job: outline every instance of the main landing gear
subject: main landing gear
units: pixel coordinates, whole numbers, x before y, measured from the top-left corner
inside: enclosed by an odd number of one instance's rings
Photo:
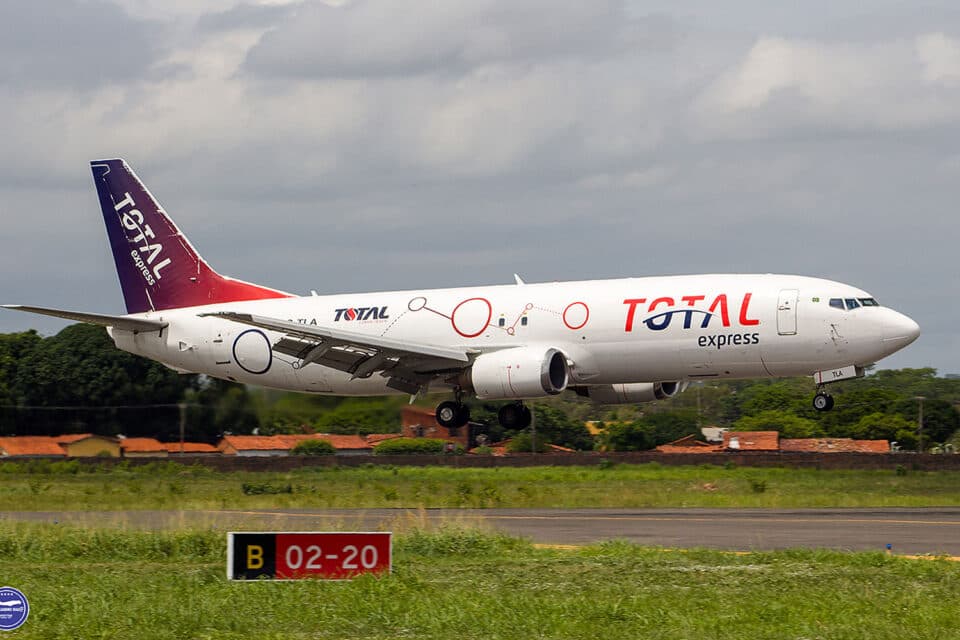
[[[505,405],[498,410],[498,421],[503,428],[511,430],[521,430],[529,427],[532,421],[532,415],[529,408],[518,401],[517,402]]]
[[[812,402],[814,409],[820,412],[830,411],[834,406],[834,401],[833,396],[825,392],[820,386],[817,391]]]
[[[470,418],[469,408],[460,401],[458,393],[458,399],[455,401],[445,401],[439,404],[436,410],[435,416],[438,423],[442,426],[449,429],[455,429],[465,425],[469,422]]]
[[[455,429],[465,425],[469,422],[470,418],[469,408],[462,403],[462,394],[457,392],[455,400],[442,402],[437,407],[435,415],[438,424],[449,429]],[[520,401],[502,406],[498,412],[498,423],[506,429],[515,430],[521,430],[530,426],[532,421],[532,414],[528,407]]]

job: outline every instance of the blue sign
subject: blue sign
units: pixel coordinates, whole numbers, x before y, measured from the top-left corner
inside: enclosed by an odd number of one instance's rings
[[[29,603],[23,593],[13,587],[0,587],[0,631],[7,631],[16,629],[25,623],[29,613]]]

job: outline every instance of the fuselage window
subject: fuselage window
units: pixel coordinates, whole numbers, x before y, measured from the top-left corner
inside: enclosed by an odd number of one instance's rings
[[[500,327],[504,327],[505,325],[505,318],[501,317],[500,319],[499,317],[498,326]]]
[[[835,308],[841,309],[841,310],[845,309],[844,303],[842,299],[838,298],[832,298],[829,302],[829,306]]]
[[[527,326],[528,322],[528,318],[525,316],[521,318],[521,325],[523,326]]]
[[[849,299],[845,299],[846,306],[848,310],[851,310],[860,307],[859,303],[856,299],[853,298]]]

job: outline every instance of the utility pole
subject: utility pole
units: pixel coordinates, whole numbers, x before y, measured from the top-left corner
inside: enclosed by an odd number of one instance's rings
[[[179,415],[179,423],[180,445],[180,454],[184,455],[184,441],[186,417],[186,413],[187,405],[184,403],[178,403]]]
[[[697,393],[696,397],[697,403],[697,427],[698,431],[702,431],[702,427],[701,398],[701,393],[703,382],[698,380],[696,383]]]
[[[923,396],[917,396],[913,399],[917,399],[919,404],[918,409],[918,425],[917,429],[918,435],[918,453],[923,453],[923,402],[926,398]]]
[[[531,406],[530,410],[531,418],[531,444],[532,454],[537,454],[536,441],[536,425],[535,412]]]

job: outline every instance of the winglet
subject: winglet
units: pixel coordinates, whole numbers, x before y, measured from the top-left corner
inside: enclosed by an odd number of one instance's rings
[[[515,273],[514,276],[517,286],[521,286],[525,285],[525,283],[518,274]]]

